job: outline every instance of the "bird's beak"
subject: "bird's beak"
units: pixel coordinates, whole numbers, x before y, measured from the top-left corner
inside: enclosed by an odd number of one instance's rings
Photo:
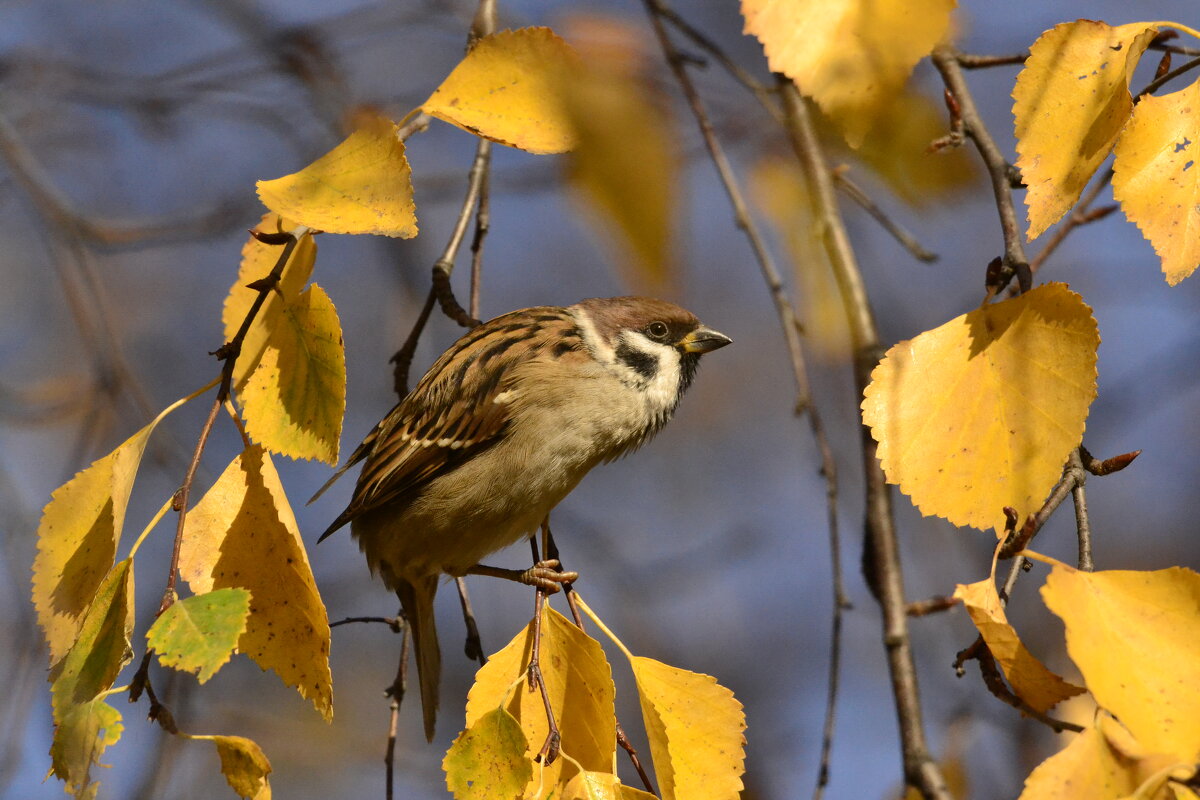
[[[699,327],[681,339],[678,346],[683,352],[702,354],[721,348],[731,343],[732,339],[721,333],[705,327]]]

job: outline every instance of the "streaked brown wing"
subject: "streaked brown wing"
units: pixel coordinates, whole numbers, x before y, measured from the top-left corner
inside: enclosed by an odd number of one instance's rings
[[[510,387],[513,367],[563,342],[578,344],[579,338],[572,319],[557,307],[537,307],[505,314],[467,333],[436,361],[414,389],[377,428],[351,503],[321,538],[361,514],[414,491],[444,471],[476,455],[498,441],[507,423],[510,405],[495,400]]]

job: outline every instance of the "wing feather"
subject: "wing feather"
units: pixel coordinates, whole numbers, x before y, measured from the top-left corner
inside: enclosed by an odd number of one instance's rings
[[[502,438],[512,408],[503,394],[511,389],[514,367],[544,353],[553,358],[554,343],[576,335],[574,319],[563,308],[535,307],[500,316],[468,332],[439,358],[410,393],[370,434],[360,449],[369,448],[352,500],[321,538],[325,537],[357,516],[408,495],[412,499],[432,479],[489,448]]]

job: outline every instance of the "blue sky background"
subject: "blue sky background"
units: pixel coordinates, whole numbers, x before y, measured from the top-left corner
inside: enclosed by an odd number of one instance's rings
[[[253,181],[292,172],[337,143],[346,112],[364,103],[398,118],[421,102],[458,60],[474,5],[466,2],[37,2],[0,3],[0,122],[21,145],[0,153],[0,435],[0,675],[0,796],[57,798],[61,786],[43,781],[52,729],[40,638],[28,599],[37,518],[52,489],[142,425],[148,415],[215,376],[221,304],[235,274],[244,232],[261,215]],[[805,797],[815,779],[828,658],[829,573],[823,489],[806,423],[792,418],[793,386],[770,300],[697,136],[664,71],[663,90],[675,105],[684,154],[678,284],[667,294],[736,341],[707,359],[675,422],[650,446],[623,462],[596,470],[556,512],[556,536],[590,603],[635,652],[718,677],[747,705],[748,798]],[[1084,441],[1098,457],[1143,448],[1133,469],[1088,483],[1099,568],[1200,567],[1196,538],[1200,383],[1197,277],[1169,289],[1150,246],[1120,213],[1069,238],[1039,277],[1068,282],[1093,307],[1101,329],[1100,387]],[[177,678],[171,707],[187,731],[249,735],[269,753],[276,798],[382,797],[386,700],[399,644],[380,625],[336,628],[332,647],[336,718],[328,727],[297,694],[241,658],[198,691],[190,675]],[[388,358],[408,331],[460,202],[473,148],[471,136],[438,122],[409,143],[422,234],[412,241],[323,235],[315,275],[337,306],[345,331],[349,379],[345,453],[394,402]],[[498,147],[483,290],[483,314],[632,291],[583,205],[562,181],[562,161]],[[846,617],[843,686],[829,797],[889,797],[900,783],[899,751],[875,605],[858,574],[861,520],[856,397],[845,364],[816,364],[813,380],[840,465],[843,557],[854,608]],[[915,262],[855,207],[845,211],[886,344],[910,337],[978,305],[984,265],[1003,247],[988,186],[913,210],[858,168],[852,173],[941,260],[931,266]],[[966,759],[977,799],[1016,797],[1029,770],[1056,747],[1053,736],[986,694],[973,667],[958,681],[949,664],[974,635],[964,613],[951,612],[911,624],[932,747]],[[143,720],[146,707],[120,704],[127,731],[106,755],[101,798],[232,798],[207,745],[173,740]],[[1015,53],[1055,23],[1083,14],[1113,23],[1166,18],[1197,25],[1193,2],[965,3],[958,16],[965,51]],[[443,797],[440,758],[458,729],[473,665],[458,656],[461,633],[453,592],[441,592],[439,610],[446,669],[438,742],[425,744],[414,702],[401,718],[399,797]],[[943,594],[986,575],[993,537],[924,518],[897,495],[909,597]],[[331,618],[395,613],[395,601],[368,574],[350,537],[338,536],[309,552]],[[176,413],[142,468],[126,526],[136,533],[178,484],[204,411],[199,404]],[[779,141],[770,120],[714,67],[698,78],[741,175]],[[325,466],[279,460],[281,472],[309,547],[353,488],[348,479],[311,507],[302,503],[330,474]],[[471,586],[487,649],[496,650],[528,620],[532,598],[520,588],[476,579]],[[157,229],[135,242],[104,243],[71,233],[35,202],[14,162],[98,225],[149,224]],[[1035,652],[1069,673],[1059,624],[1036,599],[1042,566],[1020,584],[1011,612]],[[611,14],[645,26],[640,3],[500,2],[502,26],[562,25],[576,12]],[[743,35],[734,4],[678,3],[678,8],[751,70],[766,76],[756,43]],[[158,604],[174,526],[164,524],[137,557],[139,638]],[[992,132],[1011,155],[1011,67],[968,75]],[[281,69],[276,44],[288,33],[309,36],[314,79],[304,84]],[[232,427],[219,424],[199,480],[206,487],[239,449]],[[1039,536],[1039,549],[1067,559],[1075,552],[1068,508]],[[415,368],[426,367],[457,335],[452,322],[435,317],[417,353]],[[629,676],[612,651],[623,725],[641,726]],[[925,63],[914,80],[939,96],[936,77]],[[523,546],[494,560],[516,567],[527,557]],[[117,388],[109,399],[97,393],[98,375]]]

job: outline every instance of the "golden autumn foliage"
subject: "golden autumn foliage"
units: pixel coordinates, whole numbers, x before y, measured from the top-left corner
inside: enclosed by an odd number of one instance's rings
[[[266,212],[247,241],[220,316],[229,364],[212,411],[228,410],[246,445],[198,500],[176,494],[127,552],[121,540],[135,479],[152,432],[186,397],[53,492],[38,527],[30,597],[48,646],[54,731],[50,769],[76,797],[94,796],[93,767],[123,733],[123,718],[108,698],[137,651],[203,685],[240,653],[296,689],[327,722],[333,715],[330,624],[298,525],[271,454],[337,464],[346,405],[346,363],[341,320],[331,296],[314,281],[318,234],[417,236],[416,204],[401,123],[372,113],[338,146],[292,174],[256,184]],[[1039,510],[1081,443],[1096,390],[1099,325],[1083,296],[1053,281],[1000,301],[990,291],[982,305],[892,346],[874,368],[860,405],[886,476],[925,514],[1005,536],[1010,510],[1022,521]],[[1028,775],[1022,799],[1191,800],[1200,750],[1200,576],[1179,566],[1155,571],[1082,571],[1028,552],[1053,566],[1040,595],[1065,626],[1065,645],[1087,688],[1063,680],[1030,652],[1009,620],[992,576],[954,590],[1016,695],[1038,714],[1085,692],[1098,708],[1078,735]],[[432,135],[474,136],[536,154],[560,154],[569,183],[597,214],[630,283],[661,290],[681,273],[674,245],[681,203],[682,140],[633,30],[599,18],[577,18],[565,39],[547,27],[528,27],[480,37],[414,113],[448,122]],[[1013,88],[1017,165],[1024,181],[1030,240],[1067,215],[1111,154],[1114,196],[1158,252],[1168,283],[1177,285],[1200,264],[1199,81],[1175,93],[1134,95],[1129,88],[1139,61],[1163,29],[1192,30],[1176,23],[1076,21],[1058,25],[1036,39]],[[945,132],[940,111],[907,84],[912,70],[950,32],[955,1],[742,0],[745,30],[760,40],[771,70],[787,75],[855,150],[854,159],[915,208],[969,185],[979,172],[957,153],[944,158],[927,150]],[[534,621],[523,628],[479,670],[466,701],[464,726],[442,761],[447,788],[457,799],[640,800],[655,796],[618,778],[614,673],[600,643],[548,606],[540,619],[542,687],[530,687]],[[714,678],[631,653],[580,600],[582,607],[628,659],[650,749],[655,786],[662,800],[736,800],[744,791],[746,717],[740,701]],[[759,158],[750,180],[754,198],[789,253],[809,342],[831,362],[848,360],[853,339],[805,176],[790,157]],[[139,545],[171,505],[183,514],[176,567],[190,595],[172,585],[143,642],[134,635],[134,567]],[[212,742],[230,789],[248,800],[271,800],[271,764],[258,744],[241,736],[190,734],[163,726],[184,738]],[[547,702],[561,730],[561,756],[548,765],[538,758],[550,731]]]

